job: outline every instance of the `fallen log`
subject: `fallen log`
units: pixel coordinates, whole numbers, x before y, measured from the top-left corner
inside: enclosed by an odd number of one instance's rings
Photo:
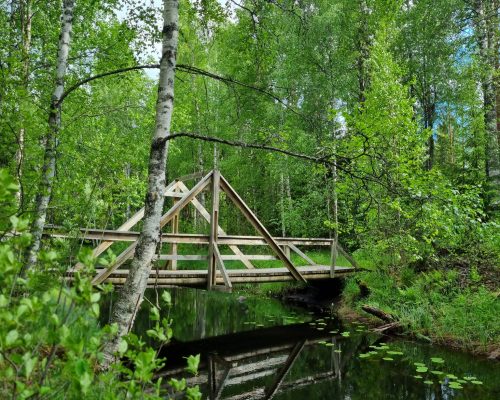
[[[402,324],[398,321],[396,317],[377,308],[369,305],[363,305],[362,310],[386,322],[387,323],[374,329],[375,332],[380,333],[386,333],[398,330],[402,328]]]
[[[370,314],[375,316],[380,319],[388,323],[396,322],[397,318],[392,315],[383,311],[382,310],[372,306],[368,305],[362,305],[362,310]]]
[[[399,329],[403,326],[401,324],[399,321],[395,321],[381,326],[374,329],[375,332],[380,333],[385,333]]]

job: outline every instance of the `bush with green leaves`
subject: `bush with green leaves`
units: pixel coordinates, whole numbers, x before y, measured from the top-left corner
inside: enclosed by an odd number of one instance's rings
[[[82,398],[117,399],[125,398],[160,399],[181,395],[188,399],[201,399],[198,387],[188,388],[185,381],[172,380],[163,384],[162,379],[155,379],[155,372],[164,366],[165,359],[158,357],[158,350],[146,345],[138,336],[130,334],[121,343],[118,356],[119,360],[107,371],[100,371],[103,347],[117,329],[115,325],[100,326],[99,319],[101,293],[106,293],[112,290],[111,286],[93,287],[90,277],[96,262],[87,251],[79,257],[86,267],[75,274],[71,284],[67,283],[56,264],[58,254],[49,250],[41,254],[41,267],[24,278],[20,276],[22,256],[30,240],[26,221],[11,215],[14,194],[17,188],[8,174],[0,170],[0,182],[1,226],[5,229],[1,237],[0,252],[0,398],[78,399]],[[156,325],[146,333],[161,345],[167,342],[172,336],[172,321],[160,317],[158,307],[152,307],[151,318]],[[200,356],[193,356],[188,359],[187,373],[196,374]],[[163,296],[163,306],[171,307],[170,297],[166,291]]]

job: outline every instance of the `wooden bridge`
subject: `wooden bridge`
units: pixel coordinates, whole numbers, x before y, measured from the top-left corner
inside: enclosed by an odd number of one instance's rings
[[[202,177],[190,190],[184,182],[202,176],[197,174],[173,180],[167,187],[164,196],[173,199],[173,206],[161,217],[160,226],[162,230],[169,224],[171,233],[162,232],[156,260],[148,281],[148,285],[167,286],[205,286],[209,289],[231,290],[233,284],[294,281],[306,282],[310,280],[327,279],[353,272],[357,267],[355,260],[332,238],[304,238],[272,237],[268,231],[248,206],[217,169]],[[81,229],[79,238],[101,242],[93,251],[94,257],[98,257],[116,242],[130,242],[129,246],[118,255],[114,263],[106,268],[98,267],[92,283],[97,284],[108,282],[119,285],[124,283],[129,272],[125,262],[133,257],[139,232],[130,230],[144,217],[144,207],[116,230]],[[219,208],[221,191],[231,201],[261,236],[248,236],[228,235],[219,225]],[[209,235],[179,233],[180,212],[189,205],[193,206],[200,216],[208,222],[210,230]],[[299,246],[330,247],[331,259],[330,265],[317,265]],[[178,254],[178,246],[185,244],[208,246],[208,255],[190,255]],[[178,261],[198,262],[203,261],[208,264],[208,269],[178,269]],[[271,250],[271,254],[244,254],[240,246],[264,246]],[[261,261],[280,260],[283,266],[278,268],[256,268],[252,262],[257,260]],[[209,187],[211,194],[211,208],[210,213],[197,196]],[[352,267],[336,266],[338,252],[351,263]],[[306,266],[295,266],[291,260],[291,252],[295,253],[305,262]],[[239,261],[246,268],[232,269],[226,268],[225,261]],[[72,237],[51,227],[48,235],[52,237]],[[82,268],[82,264],[77,264],[67,273],[70,279],[75,272]],[[225,245],[232,254],[222,254],[221,249]],[[160,261],[167,261],[164,266],[160,268]],[[170,248],[167,254],[163,251],[165,247]]]

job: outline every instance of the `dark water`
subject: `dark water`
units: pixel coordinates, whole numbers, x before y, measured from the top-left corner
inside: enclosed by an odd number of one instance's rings
[[[285,305],[275,299],[188,289],[170,289],[174,306],[169,310],[163,309],[161,313],[168,313],[174,322],[174,340],[162,350],[168,364],[162,373],[165,379],[186,377],[190,385],[199,384],[204,398],[211,399],[353,399],[500,399],[500,363],[445,348],[371,334],[363,325],[343,323],[333,315],[314,315],[306,310]],[[190,376],[183,370],[186,356],[201,353],[200,371],[197,377]],[[143,310],[136,323],[136,332],[143,332],[150,327],[147,310]],[[428,372],[417,374],[415,363],[421,363],[428,367]],[[450,382],[461,380],[462,389],[451,389]],[[157,295],[151,290],[146,296],[154,303]],[[441,358],[445,363],[433,362],[430,358]],[[370,351],[374,352],[368,356],[359,356]]]

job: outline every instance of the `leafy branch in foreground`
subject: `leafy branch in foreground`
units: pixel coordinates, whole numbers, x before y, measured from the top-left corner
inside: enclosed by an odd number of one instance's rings
[[[165,365],[165,359],[158,357],[160,347],[172,338],[172,320],[161,318],[157,307],[153,307],[150,318],[157,323],[146,333],[159,344],[158,350],[149,346],[138,336],[131,334],[122,339],[118,350],[119,360],[106,372],[101,372],[99,368],[106,339],[115,334],[117,329],[116,325],[101,326],[99,321],[101,295],[111,295],[112,286],[94,287],[91,282],[92,272],[97,261],[105,264],[107,260],[95,259],[90,252],[82,252],[79,257],[85,268],[76,274],[70,285],[64,278],[65,266],[60,264],[56,251],[46,250],[40,254],[40,268],[29,273],[28,279],[20,278],[21,255],[31,240],[31,235],[26,232],[27,222],[14,216],[8,220],[4,218],[9,205],[14,205],[17,186],[9,175],[0,169],[0,227],[11,232],[0,244],[0,354],[0,397],[21,399],[96,398],[112,399],[121,398],[161,399],[182,392],[189,400],[201,399],[198,388],[177,387],[174,382],[163,383],[161,379],[156,380],[154,374]],[[186,371],[197,374],[197,364],[191,360]],[[165,306],[170,307],[171,303],[169,295],[165,293],[162,297]]]

